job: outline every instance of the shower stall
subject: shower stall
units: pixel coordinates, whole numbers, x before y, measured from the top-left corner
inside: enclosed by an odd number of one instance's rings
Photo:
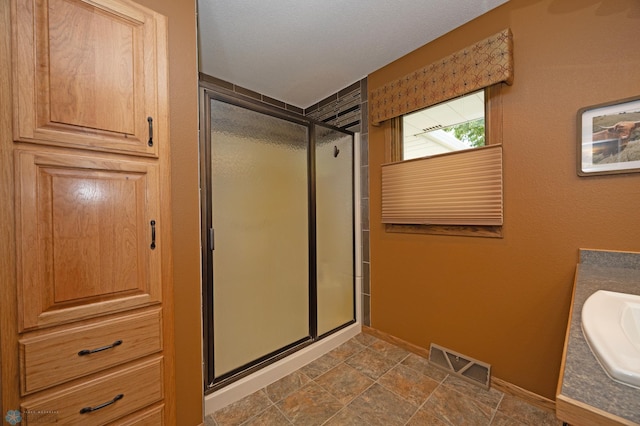
[[[201,94],[202,123],[201,168],[204,352],[205,392],[214,391],[318,341],[356,321],[355,276],[354,173],[354,134],[216,91],[202,89]]]

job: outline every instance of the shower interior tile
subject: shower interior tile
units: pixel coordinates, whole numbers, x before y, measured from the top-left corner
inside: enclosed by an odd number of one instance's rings
[[[362,282],[362,293],[365,294],[370,295],[370,264],[367,262],[363,262],[362,265],[362,273],[363,277]]]

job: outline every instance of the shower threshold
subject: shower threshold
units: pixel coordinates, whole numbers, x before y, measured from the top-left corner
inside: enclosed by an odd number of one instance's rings
[[[214,412],[255,392],[264,387],[292,373],[300,368],[341,345],[361,332],[361,324],[356,322],[328,336],[305,347],[290,355],[220,389],[205,396],[205,416]]]

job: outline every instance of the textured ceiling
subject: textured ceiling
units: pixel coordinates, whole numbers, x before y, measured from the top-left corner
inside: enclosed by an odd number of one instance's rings
[[[509,0],[227,0],[198,0],[199,42],[200,71],[301,108],[306,108],[404,55],[496,7]]]

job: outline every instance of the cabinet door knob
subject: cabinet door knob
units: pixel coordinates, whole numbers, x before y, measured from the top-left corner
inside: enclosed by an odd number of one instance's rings
[[[78,354],[80,356],[88,355],[94,353],[101,352],[106,350],[111,349],[122,344],[123,342],[122,340],[118,340],[116,341],[110,345],[105,346],[94,349],[87,349],[79,351]]]
[[[118,394],[111,400],[93,407],[85,407],[80,410],[80,414],[84,414],[93,412],[101,409],[113,404],[124,397],[124,394]]]
[[[149,132],[148,146],[151,147],[153,146],[153,118],[151,117],[147,117],[148,125],[148,134]]]

